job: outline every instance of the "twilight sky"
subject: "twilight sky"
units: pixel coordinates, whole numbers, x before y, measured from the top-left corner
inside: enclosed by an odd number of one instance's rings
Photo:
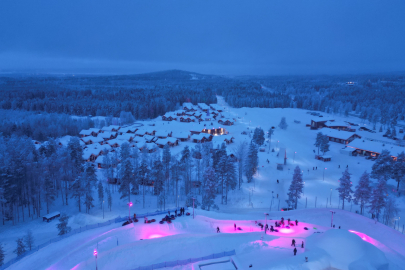
[[[330,74],[405,71],[405,1],[401,0],[204,0],[121,0],[117,1],[91,0],[0,0],[0,72],[31,72],[118,73],[138,73],[170,69],[180,69],[203,73],[234,75],[256,75]]]

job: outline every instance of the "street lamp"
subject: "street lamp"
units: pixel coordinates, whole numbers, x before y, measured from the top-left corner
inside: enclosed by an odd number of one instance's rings
[[[333,214],[336,214],[336,212],[332,211],[330,211],[332,215],[331,220],[331,227],[333,227]]]
[[[194,197],[192,198],[193,202],[193,220],[194,218],[194,204],[195,198]]]
[[[331,187],[330,198],[330,206],[331,204],[331,199],[332,193],[332,189]]]
[[[127,204],[129,208],[129,220],[131,220],[130,209],[130,207],[134,204],[132,202],[128,202]]]
[[[95,249],[93,253],[94,257],[95,255],[96,266],[96,270],[98,269],[97,264],[97,250]]]

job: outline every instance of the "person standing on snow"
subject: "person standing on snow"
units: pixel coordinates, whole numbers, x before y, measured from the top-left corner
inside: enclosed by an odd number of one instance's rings
[[[302,240],[301,248],[304,248],[304,242]]]
[[[234,229],[236,232],[236,224],[234,222]]]
[[[292,239],[292,244],[290,245],[295,247],[295,243],[296,243],[295,239]]]
[[[295,220],[295,223],[297,227],[298,225],[298,220]]]
[[[220,230],[218,226],[217,229],[217,233],[220,233]]]
[[[295,247],[294,249],[293,253],[294,251],[294,256],[296,256],[297,250]]]
[[[177,208],[175,211],[175,217],[177,217]]]

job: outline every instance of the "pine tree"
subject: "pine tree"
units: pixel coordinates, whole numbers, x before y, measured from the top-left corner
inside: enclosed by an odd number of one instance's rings
[[[225,182],[227,171],[227,165],[228,159],[226,155],[223,155],[217,165],[217,175],[220,180],[221,184],[221,204],[224,204],[224,192]]]
[[[388,150],[382,150],[381,154],[379,156],[376,160],[372,167],[372,170],[370,176],[375,179],[380,179],[381,177],[386,181],[389,179],[392,174],[393,160]]]
[[[94,199],[92,194],[93,188],[94,187],[96,186],[97,180],[96,172],[94,167],[90,164],[86,164],[84,168],[84,173],[83,171],[84,177],[82,178],[84,181],[84,189],[85,193],[84,204],[86,207],[86,212],[89,213],[90,209],[94,207],[93,203]]]
[[[235,155],[237,159],[238,165],[238,185],[239,191],[241,187],[241,183],[243,182],[243,175],[245,164],[246,155],[248,145],[247,145],[246,141],[243,141],[238,144],[236,149],[235,151]]]
[[[391,196],[388,196],[386,199],[385,203],[383,219],[384,224],[387,225],[391,226],[394,225],[394,218],[399,215],[400,210],[396,202],[395,197]]]
[[[143,160],[138,168],[138,171],[136,172],[137,182],[140,184],[138,185],[142,185],[143,206],[144,209],[145,207],[145,194],[146,196],[145,190],[146,186],[148,183],[148,177],[150,172],[148,167],[147,164]]]
[[[322,153],[323,151],[323,155],[324,154],[329,151],[329,139],[327,135],[323,135],[325,136],[322,136],[322,140],[321,147],[320,146]]]
[[[303,186],[304,188],[303,181],[303,175],[298,165],[294,170],[293,177],[293,179],[290,185],[288,194],[288,199],[287,201],[288,205],[292,205],[296,209],[297,209],[298,199],[300,199],[303,192]]]
[[[53,203],[55,201],[55,197],[56,193],[54,187],[54,183],[50,178],[49,174],[47,173],[45,173],[44,185],[45,197],[46,206],[47,210],[47,214],[49,214],[49,208]]]
[[[405,174],[405,154],[403,150],[402,152],[398,154],[396,162],[393,162],[391,173],[391,178],[395,179],[397,182],[397,191],[399,190],[400,182],[403,177]]]
[[[352,183],[350,179],[350,174],[348,171],[348,169],[347,169],[342,173],[342,177],[339,180],[339,188],[337,188],[337,189],[339,193],[339,197],[342,201],[342,209],[344,209],[344,203],[346,199],[349,203],[351,201],[352,197],[351,193],[352,194],[353,193],[352,188]]]
[[[288,124],[286,122],[286,118],[284,117],[282,117],[280,123],[279,122],[279,127],[284,130],[286,130],[288,126]]]
[[[57,224],[57,228],[59,232],[58,235],[63,235],[69,233],[71,231],[71,227],[70,226],[66,226],[68,225],[69,217],[64,213],[62,213],[59,219],[59,223]]]
[[[323,143],[323,138],[324,134],[323,136],[322,132],[318,132],[317,134],[316,141],[314,145],[318,148],[318,154],[319,156],[319,151]]]
[[[258,164],[258,151],[254,143],[252,141],[249,145],[249,148],[246,160],[245,167],[245,173],[249,184],[252,181],[254,173],[255,174],[256,173]]]
[[[100,210],[102,207],[102,205],[104,201],[104,189],[101,181],[98,181],[97,192],[98,190],[98,198],[100,206]]]
[[[162,160],[162,162],[164,169],[163,168],[166,183],[167,187],[164,189],[168,192],[169,191],[170,177],[170,169],[171,153],[169,145],[166,144],[163,149]]]
[[[110,188],[108,188],[107,191],[107,196],[108,196],[107,198],[108,206],[110,209],[111,212],[112,206],[112,197]]]
[[[214,169],[210,166],[205,169],[204,174],[205,184],[204,193],[202,201],[202,207],[200,207],[204,210],[210,211],[211,208],[215,209],[219,209],[217,205],[215,204],[216,190],[217,186],[216,177]]]
[[[28,229],[26,234],[24,238],[25,246],[30,250],[31,250],[34,244],[34,239],[32,231],[29,229]]]
[[[3,248],[2,243],[0,243],[0,265],[1,267],[4,263],[5,256],[5,252]]]
[[[386,181],[382,176],[378,181],[377,186],[373,189],[370,202],[369,208],[370,208],[369,212],[375,214],[378,220],[380,214],[382,210],[385,206],[385,194],[387,194],[387,190]]]
[[[76,198],[76,202],[79,208],[79,212],[81,212],[81,208],[82,198],[85,194],[85,190],[83,182],[83,178],[84,174],[78,176],[74,182],[71,187],[72,191],[72,198]]]
[[[264,131],[260,128],[255,128],[252,140],[258,145],[263,145],[263,144],[265,140],[264,135]]]
[[[395,127],[392,127],[392,133],[391,131],[392,137],[396,137],[397,136],[396,129]]]
[[[227,204],[228,200],[228,192],[229,190],[233,190],[236,188],[237,184],[237,176],[235,167],[233,162],[231,158],[229,156],[227,159],[226,168],[226,172],[225,185],[226,189],[225,196],[225,204]]]
[[[383,134],[387,137],[391,137],[391,131],[388,127],[387,130],[385,134]]]
[[[380,132],[384,131],[382,129],[382,125],[380,125],[379,132]]]
[[[355,205],[360,204],[360,213],[363,214],[364,210],[365,207],[368,203],[371,197],[371,195],[372,189],[370,185],[369,173],[365,172],[364,172],[360,178],[358,185],[355,187],[354,196],[354,201]]]
[[[23,238],[19,238],[15,241],[17,242],[17,247],[14,251],[15,254],[19,257],[23,255],[26,251],[26,248],[23,241]]]

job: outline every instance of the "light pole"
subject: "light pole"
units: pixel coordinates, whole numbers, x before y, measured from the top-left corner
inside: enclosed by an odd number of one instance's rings
[[[330,198],[330,206],[331,204],[331,199],[332,193],[332,189],[331,187]]]
[[[193,198],[193,220],[194,218],[194,204],[195,198],[193,196],[192,200]]]
[[[96,266],[96,270],[98,269],[97,264],[97,250],[95,249],[93,253],[93,254],[95,257]]]
[[[129,220],[131,220],[130,209],[131,206],[133,205],[132,202],[128,202],[127,204],[129,208]]]
[[[333,227],[333,215],[337,213],[333,211],[330,211],[332,215],[331,218],[331,227]]]
[[[272,191],[272,195],[270,208],[270,212],[271,212],[272,206],[274,195],[273,196],[274,191]]]

